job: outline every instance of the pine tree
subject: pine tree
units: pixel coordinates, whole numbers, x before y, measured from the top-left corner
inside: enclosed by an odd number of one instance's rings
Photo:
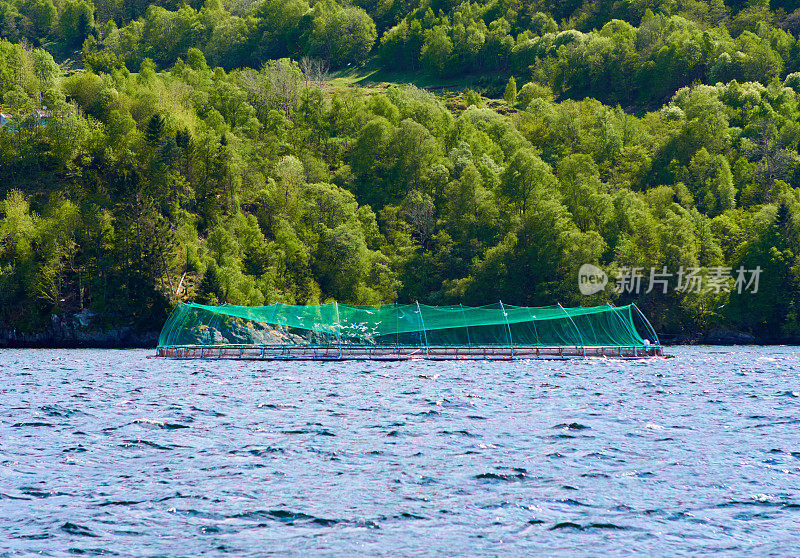
[[[517,88],[515,80],[513,76],[511,76],[506,86],[504,96],[505,101],[510,105],[514,105],[516,102],[517,92]]]
[[[159,143],[164,130],[165,124],[165,120],[160,114],[156,113],[149,120],[146,127],[145,133],[146,141],[151,145],[156,147]]]

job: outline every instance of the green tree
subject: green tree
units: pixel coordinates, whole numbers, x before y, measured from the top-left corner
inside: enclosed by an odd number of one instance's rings
[[[351,6],[342,8],[333,3],[323,2],[314,7],[318,14],[314,17],[309,47],[314,52],[330,61],[332,67],[336,68],[349,64],[360,65],[365,61],[377,38],[377,32],[373,21],[362,8]]]
[[[508,81],[505,89],[504,96],[504,100],[510,105],[515,105],[517,98],[517,89],[516,82],[513,76],[511,76]]]
[[[520,149],[513,156],[509,162],[503,175],[501,186],[501,191],[507,198],[524,215],[537,199],[552,197],[556,189],[556,180],[550,167],[529,149]]]
[[[263,60],[284,58],[299,51],[299,45],[301,30],[300,21],[309,10],[309,4],[304,0],[265,0],[256,7],[253,14],[257,19],[256,39],[258,40],[258,58]]]
[[[205,47],[205,51],[212,64],[229,69],[250,65],[254,60],[252,55],[254,45],[256,21],[254,18],[242,18],[233,16],[216,23],[210,38]]]
[[[94,27],[94,16],[95,8],[93,3],[89,0],[66,0],[61,4],[59,16],[59,29],[61,37],[69,46],[74,47],[81,45],[88,36]]]
[[[690,164],[690,171],[694,188],[694,193],[701,209],[707,214],[715,216],[735,206],[736,191],[734,186],[732,173],[727,159],[721,155],[712,156],[702,147],[693,157]]]
[[[425,41],[421,50],[421,60],[423,67],[432,72],[440,75],[444,75],[451,70],[450,65],[454,47],[453,43],[443,26],[438,26],[425,33]]]
[[[741,290],[736,286],[726,313],[735,324],[756,334],[769,336],[773,339],[779,338],[782,334],[791,332],[797,325],[797,296],[800,280],[797,252],[798,240],[795,211],[787,200],[782,200],[777,207],[766,208],[771,214],[762,229],[754,232],[746,243],[740,259],[735,262],[734,269],[745,269]],[[747,286],[752,278],[752,271],[761,268],[757,293],[754,284]],[[791,325],[786,322],[791,315],[793,320]]]
[[[35,35],[40,40],[50,35],[57,20],[57,11],[55,6],[51,0],[24,0],[21,5],[21,12],[31,21]]]
[[[32,65],[33,71],[39,82],[41,91],[53,88],[56,84],[56,80],[60,72],[60,67],[55,62],[51,54],[42,49],[36,49],[31,53]]]
[[[163,117],[159,114],[154,114],[148,121],[145,131],[145,137],[148,143],[152,146],[158,146],[164,133],[165,121]]]
[[[487,251],[485,258],[477,262],[470,277],[455,283],[450,294],[474,303],[483,300],[499,299],[510,304],[533,305],[544,305],[556,300],[571,303],[574,299],[574,278],[580,265],[597,261],[607,246],[597,232],[581,233],[572,221],[566,208],[555,200],[544,199],[534,205],[525,215],[518,231],[508,234],[501,243]]]
[[[380,117],[372,120],[363,127],[357,139],[350,158],[350,164],[357,181],[356,190],[359,198],[373,207],[380,207],[399,197],[396,191],[397,186],[393,184],[389,173],[394,166],[395,156],[391,149],[395,134],[395,127],[384,118]]]
[[[473,90],[470,89],[465,92],[465,103],[467,107],[474,106],[479,107],[483,104],[481,98],[480,94]]]

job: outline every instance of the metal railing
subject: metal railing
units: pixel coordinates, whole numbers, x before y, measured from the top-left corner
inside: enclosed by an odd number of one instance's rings
[[[399,346],[315,345],[223,345],[201,346],[187,345],[157,348],[156,356],[175,359],[224,359],[259,360],[396,360],[417,359],[440,360],[545,359],[574,359],[597,358],[636,359],[664,356],[660,345],[638,346],[587,346],[561,347],[485,346],[481,347],[425,346],[424,353],[418,345]]]

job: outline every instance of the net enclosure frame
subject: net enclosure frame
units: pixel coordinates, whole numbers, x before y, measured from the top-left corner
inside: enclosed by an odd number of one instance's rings
[[[437,360],[454,359],[582,358],[591,357],[636,358],[663,356],[661,343],[651,324],[635,304],[569,308],[559,305],[544,307],[513,306],[501,303],[477,307],[455,306],[429,306],[418,303],[377,306],[344,305],[335,302],[320,305],[302,306],[279,303],[256,307],[228,305],[214,306],[192,303],[179,303],[164,325],[159,338],[156,356],[179,359],[214,358],[297,360],[396,360],[414,358]]]

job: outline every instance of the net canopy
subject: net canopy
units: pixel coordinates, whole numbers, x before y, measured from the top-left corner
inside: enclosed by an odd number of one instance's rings
[[[269,306],[251,307],[228,305],[214,306],[190,303],[178,305],[164,325],[159,340],[159,347],[218,347],[223,346],[340,347],[345,346],[390,347],[641,347],[658,344],[658,338],[647,320],[635,305],[565,308],[559,305],[546,307],[526,307],[497,304],[478,307],[422,305],[418,303],[401,305],[357,306],[333,303],[311,306],[300,306],[277,303]]]

